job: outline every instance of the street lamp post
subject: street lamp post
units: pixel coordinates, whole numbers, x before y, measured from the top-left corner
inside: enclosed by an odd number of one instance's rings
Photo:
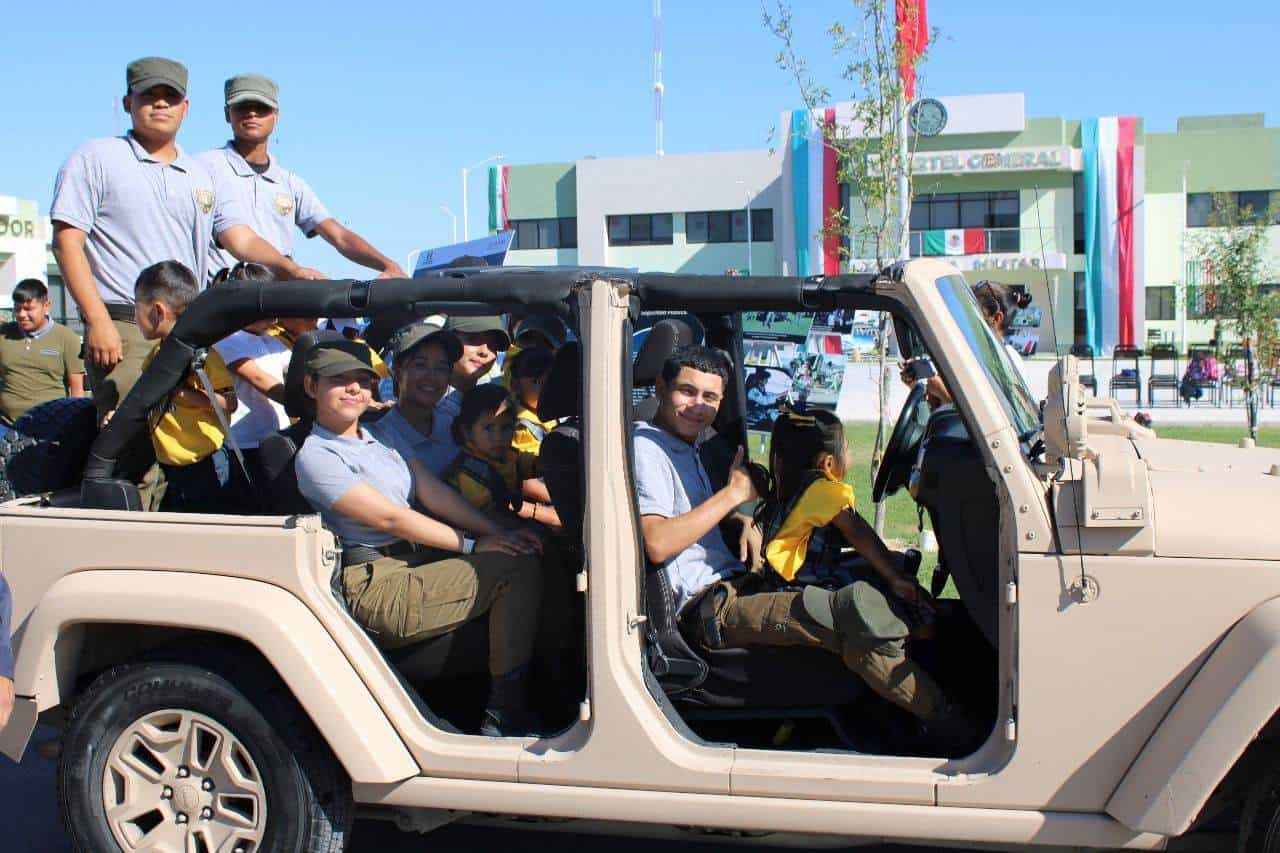
[[[452,221],[452,238],[451,242],[455,244],[459,241],[457,240],[458,216],[447,206],[440,203],[439,208],[442,212],[450,217]]]
[[[467,185],[467,180],[468,172],[486,164],[504,159],[504,155],[493,155],[471,166],[461,168],[463,240],[465,241],[469,240],[468,206]]]
[[[742,185],[746,202],[747,247],[747,268],[748,276],[753,275],[752,252],[752,232],[751,209],[751,194],[743,180],[736,180],[735,184]]]

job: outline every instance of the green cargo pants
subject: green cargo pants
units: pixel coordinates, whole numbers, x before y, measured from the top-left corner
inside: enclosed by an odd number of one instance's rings
[[[121,320],[111,320],[120,337],[122,348],[122,360],[108,370],[104,370],[92,361],[87,352],[83,352],[85,369],[99,421],[110,411],[115,410],[141,376],[143,361],[157,342],[145,339],[136,323]]]
[[[378,645],[391,650],[447,633],[485,614],[489,614],[489,674],[501,676],[530,662],[533,651],[543,584],[538,556],[515,557],[496,553],[451,554],[430,549],[407,558],[387,557],[343,567],[343,595],[354,618],[368,631]]]
[[[909,628],[895,614],[882,593],[866,581],[859,581],[834,593],[816,586],[798,590],[774,591],[764,574],[752,572],[716,583],[686,608],[681,620],[703,645],[709,648],[732,648],[756,645],[820,647],[840,656],[847,667],[865,681],[876,693],[925,721],[937,715],[946,705],[940,686],[925,670],[905,655],[905,642]]]

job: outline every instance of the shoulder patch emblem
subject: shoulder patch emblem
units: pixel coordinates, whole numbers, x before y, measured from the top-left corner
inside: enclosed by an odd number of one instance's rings
[[[292,213],[294,206],[294,200],[291,194],[281,192],[274,195],[274,205],[277,213],[281,216],[287,216]]]
[[[214,208],[215,197],[212,191],[205,189],[197,189],[195,192],[195,201],[202,213],[209,214]]]

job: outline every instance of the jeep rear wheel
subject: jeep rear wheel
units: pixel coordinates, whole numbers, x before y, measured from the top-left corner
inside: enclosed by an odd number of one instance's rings
[[[57,781],[64,828],[77,849],[214,853],[334,853],[344,848],[352,813],[349,781],[309,727],[255,683],[241,690],[213,670],[185,663],[151,663],[119,667],[103,674],[75,704],[62,751]]]

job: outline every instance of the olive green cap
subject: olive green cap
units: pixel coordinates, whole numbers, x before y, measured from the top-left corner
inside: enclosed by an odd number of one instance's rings
[[[225,105],[230,106],[240,103],[253,102],[262,103],[274,109],[279,109],[279,91],[277,83],[263,75],[249,74],[241,74],[228,79],[224,85]]]
[[[378,377],[378,372],[373,368],[371,351],[368,346],[360,342],[345,340],[335,340],[317,344],[306,353],[306,372],[329,377],[356,370],[365,371]]]
[[[502,318],[496,315],[484,316],[469,316],[449,315],[444,328],[456,334],[477,334],[490,333],[494,335],[497,340],[496,351],[506,351],[510,346],[510,337]]]
[[[450,361],[454,362],[461,358],[462,346],[456,335],[434,322],[420,322],[402,328],[393,335],[388,346],[395,360],[400,361],[413,350],[430,340],[434,340],[443,346]]]
[[[153,87],[163,85],[172,87],[185,98],[187,92],[188,72],[185,66],[173,60],[159,57],[146,57],[134,61],[128,64],[126,71],[127,93],[133,94],[145,91]]]

